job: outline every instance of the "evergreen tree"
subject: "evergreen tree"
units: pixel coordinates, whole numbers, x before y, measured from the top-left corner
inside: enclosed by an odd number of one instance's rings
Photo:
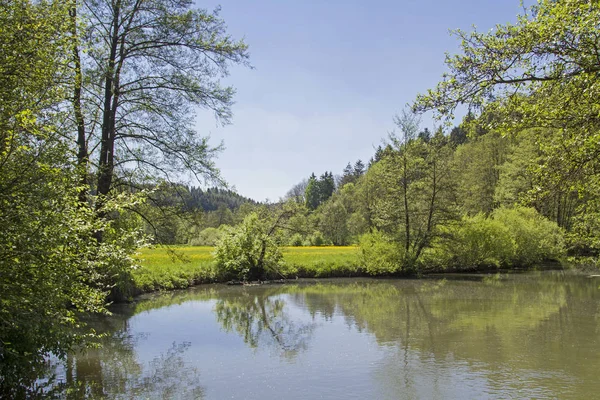
[[[379,161],[383,158],[384,152],[384,151],[381,145],[379,145],[376,150],[374,157],[374,162],[378,162]]]
[[[314,173],[312,173],[308,181],[305,192],[305,197],[306,207],[311,210],[313,210],[317,208],[320,202],[320,191],[319,184],[316,177]]]
[[[351,183],[355,181],[354,171],[352,166],[350,162],[349,162],[343,171],[343,174],[340,180],[339,187],[340,188],[349,183]]]
[[[425,128],[423,131],[419,132],[418,137],[420,139],[427,143],[431,140],[432,136],[432,135],[428,128]]]
[[[322,174],[318,182],[319,201],[319,205],[328,200],[332,196],[335,189],[335,183],[334,178],[332,172],[326,172]]]
[[[466,130],[459,126],[454,126],[450,133],[450,142],[455,146],[457,146],[466,143],[468,139]]]
[[[357,179],[364,174],[365,170],[365,166],[363,162],[359,158],[354,165],[353,174],[355,178],[356,179]]]

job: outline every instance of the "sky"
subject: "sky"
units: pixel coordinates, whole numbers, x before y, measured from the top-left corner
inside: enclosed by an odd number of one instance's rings
[[[374,155],[374,150],[394,129],[393,118],[420,93],[434,87],[445,70],[445,52],[458,53],[459,40],[449,34],[449,29],[488,31],[496,25],[514,21],[522,10],[519,0],[361,0],[195,0],[198,7],[211,10],[219,5],[229,33],[235,38],[243,38],[249,46],[251,69],[239,66],[230,67],[230,75],[221,82],[236,88],[232,124],[222,127],[208,110],[199,110],[195,127],[200,135],[211,137],[210,142],[217,146],[222,140],[226,148],[215,161],[224,179],[240,194],[258,201],[278,201],[293,186],[314,172],[318,176],[327,171],[340,175],[346,164],[361,159],[365,163]],[[434,128],[432,118],[426,115],[422,120],[422,128]]]

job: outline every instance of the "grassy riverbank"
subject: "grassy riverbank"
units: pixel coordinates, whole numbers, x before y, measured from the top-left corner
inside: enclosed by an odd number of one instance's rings
[[[219,280],[213,262],[213,247],[187,246],[179,247],[163,247],[142,249],[138,257],[142,266],[133,272],[134,293],[185,288],[197,284],[215,282]],[[364,270],[359,263],[359,251],[357,247],[351,246],[321,246],[319,247],[283,247],[284,262],[279,271],[281,277],[291,278],[300,277],[332,277],[355,276],[364,275]]]

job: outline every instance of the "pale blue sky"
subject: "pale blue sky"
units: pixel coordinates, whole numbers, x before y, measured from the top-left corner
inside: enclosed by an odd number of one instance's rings
[[[231,68],[231,76],[223,82],[236,87],[233,124],[225,127],[218,126],[211,113],[201,112],[198,117],[197,127],[200,134],[210,134],[214,144],[224,140],[226,148],[216,160],[223,176],[240,194],[262,201],[267,198],[275,202],[294,185],[314,172],[319,175],[327,170],[338,175],[349,161],[353,162],[360,158],[365,162],[373,155],[374,149],[393,128],[392,117],[419,94],[434,86],[445,70],[444,52],[456,53],[459,41],[448,34],[448,30],[458,28],[469,30],[475,24],[478,30],[488,30],[499,24],[514,22],[521,9],[519,0],[469,0],[459,1],[425,0],[320,1],[246,0],[196,0],[199,7],[211,9],[220,4],[230,34],[237,38],[244,37],[250,47],[252,70],[237,67]],[[426,117],[422,127],[431,125]]]

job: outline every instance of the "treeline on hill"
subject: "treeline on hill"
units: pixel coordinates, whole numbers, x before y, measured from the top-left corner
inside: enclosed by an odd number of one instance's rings
[[[147,187],[145,206],[138,207],[136,214],[121,215],[122,220],[129,219],[131,224],[137,225],[141,224],[145,227],[144,231],[156,244],[184,244],[214,246],[219,236],[218,227],[238,225],[249,212],[260,205],[256,201],[242,196],[232,190],[214,187],[205,189],[173,183],[163,183],[157,186]]]
[[[231,209],[221,206],[217,210],[194,214],[196,219],[182,218],[170,242],[197,245],[216,245],[235,225],[252,232],[266,232],[274,244],[291,246],[360,245],[363,265],[372,274],[417,273],[435,270],[530,266],[544,260],[562,258],[568,248],[574,255],[593,252],[592,244],[582,240],[580,224],[583,201],[567,186],[542,187],[537,170],[543,163],[544,151],[539,140],[551,133],[542,129],[525,130],[518,135],[501,135],[470,113],[446,135],[438,128],[433,135],[429,129],[420,130],[418,118],[408,110],[395,118],[397,130],[379,147],[366,165],[360,160],[348,164],[338,176],[327,170],[318,177],[314,173],[293,187],[278,204],[259,204],[248,201],[238,208]],[[261,215],[245,225],[240,224],[251,214]],[[187,202],[184,195],[179,204],[185,210]]]
[[[417,118],[411,112],[405,112],[395,119],[398,129],[377,151],[366,167],[360,160],[344,169],[342,175],[335,179],[330,171],[317,178],[315,174],[292,188],[280,204],[262,206],[262,217],[243,228],[257,232],[261,221],[272,228],[270,237],[276,244],[289,246],[360,245],[363,265],[370,274],[411,274],[429,271],[528,266],[545,260],[563,258],[567,247],[573,252],[583,251],[581,239],[576,230],[581,202],[569,188],[552,186],[541,193],[535,167],[539,166],[543,151],[538,144],[540,138],[549,133],[537,129],[525,131],[515,136],[505,136],[483,127],[480,120],[469,114],[460,126],[454,128],[445,136],[440,128],[432,135],[429,130],[419,130]],[[584,251],[592,251],[588,243]]]
[[[360,245],[363,265],[371,274],[409,274],[440,270],[465,270],[494,267],[525,267],[547,260],[565,260],[568,255],[589,261],[598,252],[593,228],[594,220],[586,214],[595,198],[582,196],[572,185],[556,184],[541,173],[552,166],[546,161],[553,155],[543,145],[554,132],[543,128],[524,129],[517,134],[501,134],[499,130],[490,128],[493,116],[478,117],[469,112],[462,122],[444,134],[442,130],[419,129],[419,119],[411,111],[404,111],[394,119],[398,129],[379,147],[366,165],[360,160],[346,166],[338,176],[327,170],[317,177],[314,173],[293,187],[278,204],[248,203],[221,216],[223,209],[204,214],[204,224],[182,225],[181,244],[215,245],[232,226],[239,226],[249,214],[258,214],[244,230],[267,233],[275,245],[300,246],[343,245]]]
[[[366,268],[373,273],[417,273],[430,268],[474,268],[492,266],[519,266],[568,255],[572,261],[597,266],[600,249],[600,171],[599,65],[598,58],[600,9],[595,1],[583,0],[560,2],[542,0],[525,10],[515,24],[499,25],[491,32],[453,32],[461,41],[461,53],[446,58],[448,71],[436,88],[418,96],[411,109],[395,119],[399,131],[391,135],[381,157],[353,183],[341,185],[329,196],[330,173],[314,176],[292,189],[291,196],[300,208],[281,225],[281,242],[290,244],[323,243],[341,244],[360,243]],[[419,130],[415,113],[431,111],[445,123],[451,120],[457,107],[462,105],[470,111],[464,121],[446,136],[439,130],[433,135]]]

